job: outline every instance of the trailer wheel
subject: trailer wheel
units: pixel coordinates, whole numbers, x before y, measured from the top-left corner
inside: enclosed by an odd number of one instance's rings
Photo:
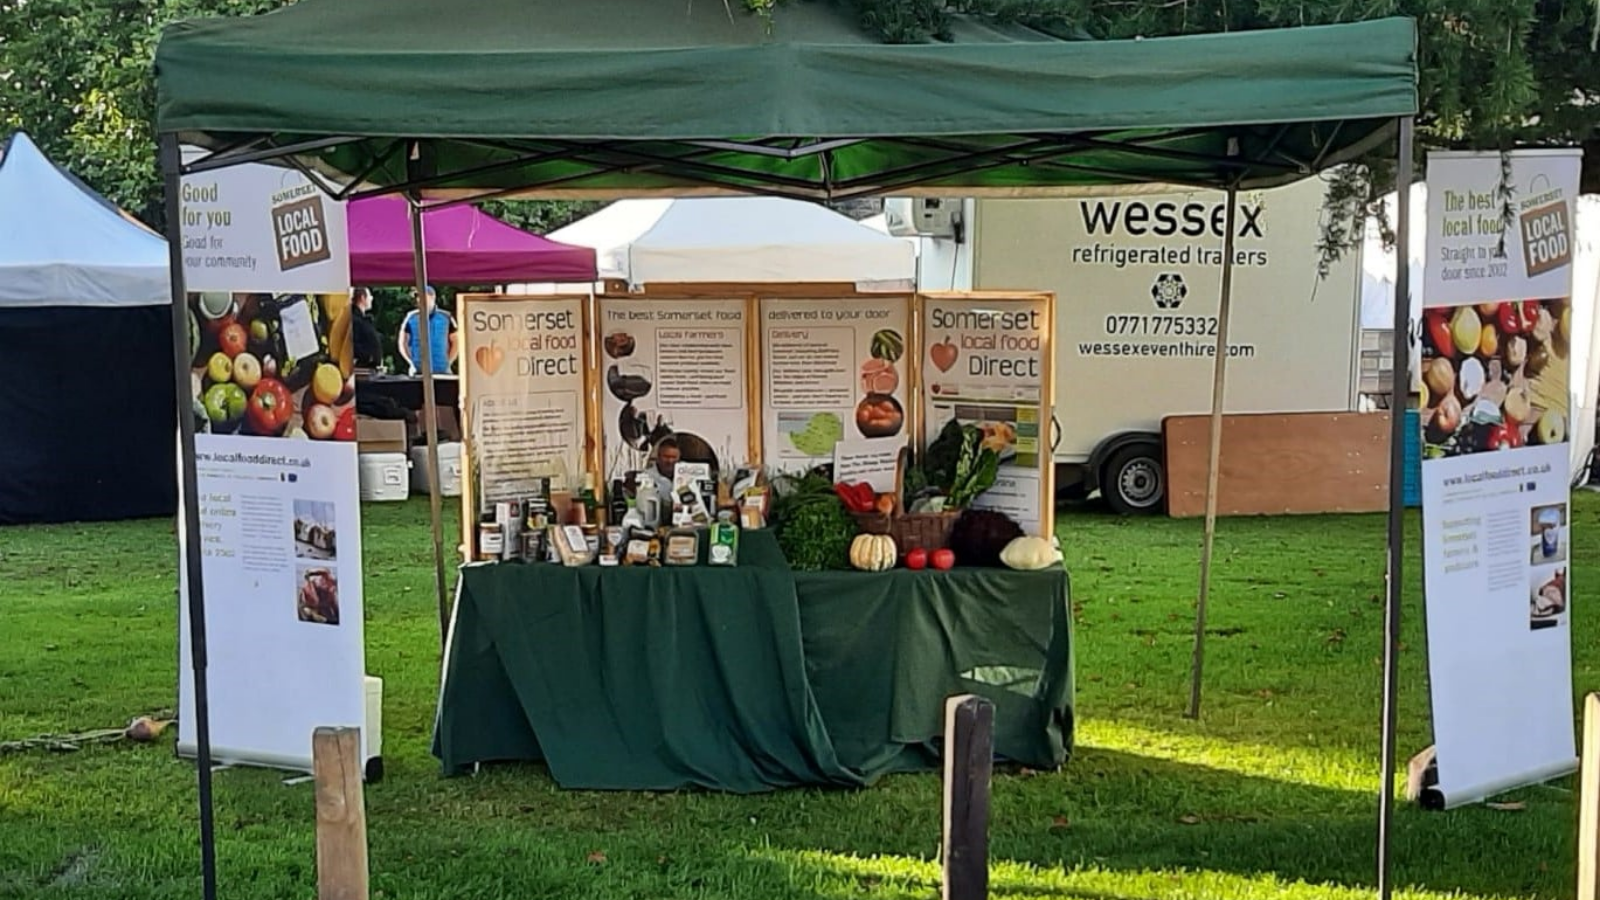
[[[1158,445],[1140,442],[1124,447],[1113,454],[1102,471],[1100,482],[1101,490],[1107,502],[1115,512],[1126,515],[1156,512],[1163,504],[1165,492],[1165,473]]]

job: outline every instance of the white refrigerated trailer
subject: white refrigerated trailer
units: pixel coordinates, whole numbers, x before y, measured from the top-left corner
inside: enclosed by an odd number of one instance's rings
[[[1045,289],[1057,295],[1054,449],[1058,489],[1070,496],[1100,491],[1112,507],[1123,512],[1161,511],[1166,491],[1162,419],[1210,412],[1226,207],[1221,192],[1181,191],[1045,199],[889,200],[885,224],[890,233],[918,237],[921,289]],[[1360,249],[1349,250],[1323,277],[1318,272],[1327,186],[1316,178],[1282,188],[1239,195],[1225,412],[1231,413],[1338,412],[1356,409],[1360,387]]]

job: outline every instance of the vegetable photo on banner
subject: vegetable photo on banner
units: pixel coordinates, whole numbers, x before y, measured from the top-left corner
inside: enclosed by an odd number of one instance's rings
[[[945,495],[945,509],[963,509],[994,484],[998,476],[999,456],[993,449],[982,447],[982,431],[974,425],[964,425],[953,418],[944,426],[939,435],[928,447],[923,466],[928,483]]]

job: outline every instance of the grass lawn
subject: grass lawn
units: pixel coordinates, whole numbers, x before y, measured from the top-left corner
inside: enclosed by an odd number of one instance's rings
[[[1079,748],[1061,773],[998,775],[990,836],[996,898],[1337,897],[1371,895],[1374,884],[1384,529],[1381,516],[1227,520],[1220,525],[1203,721],[1184,719],[1200,529],[1197,522],[1119,519],[1084,511],[1061,520],[1077,608]],[[756,797],[560,792],[537,766],[495,767],[474,778],[442,779],[427,749],[439,662],[425,502],[366,507],[368,670],[386,679],[386,780],[367,789],[373,896],[388,898],[925,898],[937,896],[940,786],[936,775],[896,776],[864,791],[795,791]],[[4,628],[0,628],[0,740],[119,726],[135,715],[173,706],[176,689],[175,543],[167,522],[0,530]],[[188,898],[199,895],[194,770],[174,758],[170,734],[161,744],[0,754],[0,897]],[[1409,897],[1564,897],[1573,894],[1574,780],[1518,792],[1525,809],[1428,813],[1402,806],[1397,817],[1398,882]],[[269,772],[230,769],[217,775],[220,892],[229,899],[314,896],[313,789]],[[1408,755],[1429,741],[1419,591],[1411,590],[1406,611],[1401,752]],[[1575,500],[1574,580],[1586,585],[1600,542],[1600,496],[1584,493]],[[1579,602],[1574,621],[1577,686],[1598,687],[1595,622]]]

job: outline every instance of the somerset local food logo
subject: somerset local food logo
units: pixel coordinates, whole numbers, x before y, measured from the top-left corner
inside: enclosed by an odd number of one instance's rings
[[[276,253],[281,271],[288,271],[330,259],[331,253],[322,194],[315,186],[306,184],[273,195],[272,215]]]
[[[1571,224],[1570,208],[1560,189],[1552,189],[1531,197],[1521,203],[1520,226],[1527,278],[1535,277],[1570,264],[1572,259]]]

